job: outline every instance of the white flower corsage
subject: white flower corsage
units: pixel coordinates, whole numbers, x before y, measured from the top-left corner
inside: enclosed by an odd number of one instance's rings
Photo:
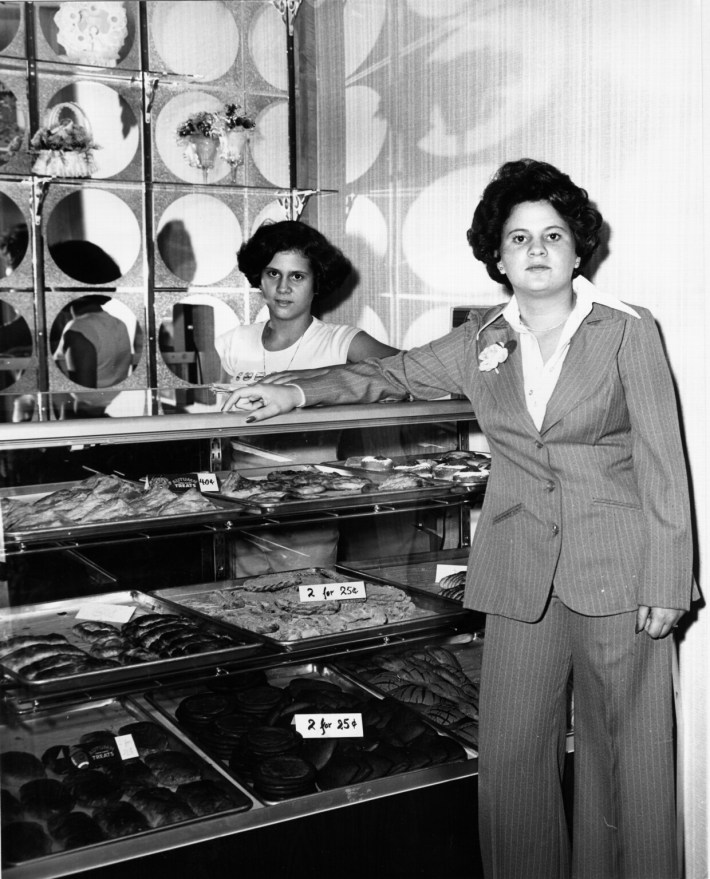
[[[504,345],[497,342],[486,347],[479,355],[479,370],[486,372],[493,370],[498,373],[498,366],[507,360],[509,353],[509,349]]]

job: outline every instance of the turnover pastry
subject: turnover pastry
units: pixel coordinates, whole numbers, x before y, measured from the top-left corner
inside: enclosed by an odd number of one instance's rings
[[[2,848],[3,862],[12,864],[47,855],[51,852],[51,840],[44,831],[41,825],[36,822],[26,821],[18,821],[4,825],[2,829]]]
[[[201,779],[200,767],[185,754],[170,749],[162,752],[146,755],[144,761],[161,785],[172,787]]]
[[[146,819],[151,827],[160,827],[191,819],[195,817],[193,810],[178,796],[167,788],[158,786],[143,789],[130,793],[129,798],[131,803]]]
[[[105,806],[94,811],[93,816],[103,833],[109,838],[117,838],[138,833],[149,829],[149,823],[142,813],[137,810],[131,803],[123,801],[121,802]]]
[[[62,783],[54,779],[40,778],[27,782],[19,788],[20,800],[25,813],[30,819],[45,820],[53,816],[70,812],[74,804],[73,796]]]

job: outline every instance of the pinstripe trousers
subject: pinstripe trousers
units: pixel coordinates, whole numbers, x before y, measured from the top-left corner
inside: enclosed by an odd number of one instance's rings
[[[487,618],[480,693],[479,768],[479,830],[485,879],[598,879],[677,879],[672,682],[671,674],[673,642],[670,637],[655,642],[643,632],[635,634],[636,611],[598,618],[574,613],[553,595],[541,620],[530,624],[490,614]],[[565,749],[566,689],[569,672],[573,671],[575,714],[575,758],[573,838],[571,852],[563,807],[561,780]]]

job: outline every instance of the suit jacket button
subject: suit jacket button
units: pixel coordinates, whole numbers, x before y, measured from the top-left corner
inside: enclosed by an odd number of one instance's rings
[[[554,523],[552,526],[552,532],[555,536],[559,534],[560,528],[558,524]]]
[[[545,487],[546,491],[551,492],[555,490],[555,484],[552,480],[548,480],[545,484]]]
[[[537,449],[542,449],[544,446],[544,444],[540,441],[535,441],[535,445]]]

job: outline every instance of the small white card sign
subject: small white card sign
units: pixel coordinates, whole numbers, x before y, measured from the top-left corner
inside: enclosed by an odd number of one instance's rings
[[[124,761],[137,758],[139,757],[139,753],[135,745],[133,738],[131,734],[127,734],[123,735],[115,736],[115,739],[118,750],[121,757]]]
[[[135,607],[128,605],[121,605],[103,604],[99,602],[82,605],[77,613],[76,618],[83,620],[89,620],[122,624],[128,622],[135,611]]]
[[[468,569],[466,565],[437,564],[436,568],[435,577],[436,582],[439,582],[443,577],[453,573],[464,572]]]
[[[363,736],[362,717],[360,713],[330,713],[326,714],[294,714],[293,723],[297,731],[305,738],[350,738]]]
[[[299,594],[301,602],[352,599],[367,599],[365,581],[349,581],[341,583],[331,583],[299,586]]]
[[[220,490],[216,474],[213,472],[204,471],[197,473],[198,482],[200,491],[204,493],[207,492],[218,492]]]

